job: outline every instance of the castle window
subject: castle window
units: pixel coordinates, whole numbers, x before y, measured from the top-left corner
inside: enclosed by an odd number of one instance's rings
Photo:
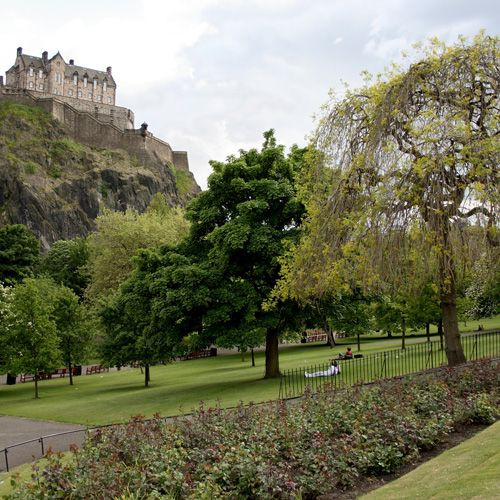
[[[71,96],[73,96],[73,92],[70,88],[68,91],[68,95]]]
[[[108,97],[108,103],[111,104],[112,102],[112,98],[110,97]]]
[[[82,91],[78,91],[78,94],[77,94],[80,99],[82,96]]]
[[[42,78],[43,76],[43,71],[41,70],[40,69],[38,74],[39,78]]]
[[[77,85],[78,81],[78,76],[79,75],[75,74],[73,76],[73,84],[76,85]]]
[[[83,83],[84,81],[84,87],[87,87],[88,80],[87,76],[84,76]]]
[[[34,85],[32,81],[30,81],[29,84],[29,88],[32,89],[33,89]]]
[[[92,93],[89,93],[88,96],[89,99],[92,99]]]
[[[94,90],[97,89],[97,79],[94,79],[93,82],[93,86]]]
[[[97,100],[98,98],[98,102],[102,102],[102,95],[98,95]]]
[[[39,84],[38,88],[40,89],[38,90],[43,90],[44,88],[43,84]]]
[[[57,95],[57,89],[54,89],[53,92],[53,94]]]
[[[106,92],[107,88],[107,83],[105,80],[103,83],[103,91]]]
[[[34,76],[34,72],[33,67],[30,67],[29,70],[29,76]]]

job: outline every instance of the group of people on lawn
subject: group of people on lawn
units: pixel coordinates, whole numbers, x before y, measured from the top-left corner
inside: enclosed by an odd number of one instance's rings
[[[327,370],[311,373],[305,372],[305,377],[307,378],[322,377],[338,375],[340,372],[340,367],[337,360],[332,360],[332,364]],[[339,354],[339,359],[353,359],[353,354],[352,350],[349,346],[344,354]]]

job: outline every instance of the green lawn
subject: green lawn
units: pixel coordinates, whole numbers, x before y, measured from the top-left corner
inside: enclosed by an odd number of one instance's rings
[[[499,498],[500,494],[500,422],[497,422],[474,437],[455,447],[446,451],[435,458],[425,463],[399,479],[362,497],[367,500],[414,499],[418,498],[455,499],[488,499]]]
[[[174,363],[164,366],[153,367],[151,371],[152,380],[149,388],[143,388],[143,376],[138,368],[88,376],[75,377],[75,386],[69,386],[67,378],[39,382],[40,400],[33,399],[33,382],[11,386],[0,386],[0,414],[75,423],[86,425],[97,425],[128,420],[130,416],[139,414],[149,416],[157,413],[166,416],[189,412],[198,405],[200,400],[211,406],[219,402],[226,407],[235,405],[239,402],[259,402],[277,399],[279,390],[279,380],[263,380],[264,353],[256,353],[256,367],[251,366],[249,354],[243,363],[239,354]],[[300,345],[283,346],[280,352],[280,368],[284,370],[325,363],[339,352],[345,351],[345,345],[332,349],[322,345],[314,344]],[[362,346],[362,351],[365,355],[400,347],[400,339],[381,339],[369,338]],[[408,337],[407,345],[425,342],[421,337]],[[350,342],[355,352],[356,348],[352,339],[342,339],[343,344]]]

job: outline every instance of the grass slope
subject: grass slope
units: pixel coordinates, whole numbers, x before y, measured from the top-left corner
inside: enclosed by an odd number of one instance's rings
[[[151,371],[152,380],[149,388],[143,387],[143,376],[138,369],[127,369],[96,375],[75,377],[75,386],[69,386],[67,378],[40,381],[40,400],[33,399],[33,383],[0,386],[0,414],[91,425],[97,425],[129,420],[130,416],[139,414],[149,416],[158,413],[165,416],[191,412],[202,400],[207,405],[212,406],[219,402],[223,407],[234,406],[241,401],[246,403],[267,401],[278,398],[279,379],[263,379],[264,363],[264,352],[256,353],[256,367],[251,366],[249,354],[243,363],[239,354],[174,363],[164,366],[153,367]],[[333,349],[323,345],[313,344],[284,346],[280,352],[280,369],[304,367],[326,362],[338,353],[345,350],[344,346]],[[364,354],[399,348],[401,342],[397,339],[372,340],[361,347]],[[423,338],[408,339],[408,344],[422,343]]]
[[[414,499],[418,498],[461,499],[488,499],[499,498],[500,486],[500,422],[497,422],[472,438],[459,445],[444,452],[437,457],[425,463],[399,479],[362,497],[367,500]]]

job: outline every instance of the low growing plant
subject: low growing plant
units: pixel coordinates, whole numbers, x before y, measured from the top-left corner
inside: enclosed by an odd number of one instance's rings
[[[230,410],[200,406],[194,415],[168,422],[157,416],[149,421],[137,417],[127,424],[106,428],[91,434],[82,448],[74,451],[73,460],[65,464],[58,455],[50,455],[48,464],[39,470],[35,467],[31,484],[17,484],[10,498],[34,499],[39,498],[124,498],[128,499],[185,498],[199,499],[228,498],[309,498],[355,485],[359,477],[392,473],[402,465],[415,460],[421,450],[433,448],[458,425],[468,422],[491,423],[498,415],[498,362],[484,360],[466,366],[400,380],[386,381],[369,386],[306,395],[302,400],[288,403],[283,401],[261,406],[243,406]]]

